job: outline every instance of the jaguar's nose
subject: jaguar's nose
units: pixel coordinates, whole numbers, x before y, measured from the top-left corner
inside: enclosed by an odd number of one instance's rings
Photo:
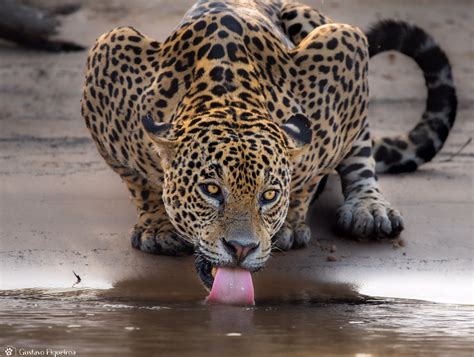
[[[238,261],[241,262],[251,253],[258,249],[260,243],[241,242],[237,240],[232,240],[228,241],[223,238],[222,240],[225,250]]]

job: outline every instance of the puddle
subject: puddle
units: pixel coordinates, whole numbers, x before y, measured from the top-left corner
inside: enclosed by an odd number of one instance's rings
[[[207,306],[197,299],[175,303],[107,296],[106,290],[86,289],[25,289],[21,290],[0,291],[0,346],[10,346],[23,351],[74,351],[76,355],[153,355],[232,356],[261,355],[284,356],[293,355],[306,356],[338,354],[356,356],[414,354],[471,355],[473,350],[473,335],[474,307],[470,305],[439,304],[420,301],[397,299],[371,299],[355,302],[347,301],[327,303],[306,301],[281,303],[265,301],[252,308],[245,307]]]

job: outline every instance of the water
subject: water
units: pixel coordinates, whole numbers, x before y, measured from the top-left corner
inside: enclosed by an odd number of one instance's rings
[[[50,350],[75,352],[77,356],[92,355],[112,356],[121,355],[149,356],[153,355],[232,356],[285,356],[344,355],[351,356],[424,354],[445,356],[462,355],[471,356],[474,352],[473,335],[474,308],[468,305],[437,304],[419,301],[395,299],[371,299],[355,302],[319,302],[305,301],[280,303],[268,301],[261,302],[255,307],[207,306],[198,301],[167,303],[111,296],[107,291],[87,289],[49,290],[27,289],[23,290],[0,291],[0,346],[11,346],[22,352]]]

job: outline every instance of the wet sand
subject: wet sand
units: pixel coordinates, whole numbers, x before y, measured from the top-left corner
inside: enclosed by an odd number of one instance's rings
[[[105,333],[101,324],[119,329],[104,337],[104,355],[119,353],[112,341],[123,341],[125,351],[130,351],[154,336],[153,322],[159,321],[155,331],[168,327],[175,316],[191,315],[186,322],[173,324],[176,334],[168,333],[169,341],[179,344],[179,333],[196,333],[197,327],[210,329],[205,345],[211,345],[211,337],[219,335],[219,325],[230,332],[234,315],[226,310],[208,309],[200,304],[205,294],[194,271],[192,257],[174,258],[147,255],[131,248],[129,238],[135,219],[135,209],[124,186],[98,155],[80,117],[79,104],[86,53],[53,55],[20,49],[4,44],[0,49],[0,290],[35,288],[70,288],[76,280],[72,272],[78,273],[83,280],[76,288],[109,289],[105,298],[113,302],[67,299],[60,293],[46,299],[36,289],[25,299],[17,299],[25,290],[4,292],[0,309],[0,346],[14,342],[45,346],[56,338],[74,337],[63,340],[84,347],[88,337]],[[426,300],[445,303],[473,304],[474,202],[473,179],[474,147],[471,143],[458,155],[452,157],[473,135],[474,99],[474,54],[472,45],[473,27],[472,2],[417,1],[379,2],[360,0],[348,4],[341,1],[308,1],[338,21],[346,21],[364,28],[382,16],[412,21],[429,30],[447,52],[452,62],[460,101],[457,122],[444,148],[436,158],[416,173],[380,177],[381,184],[388,197],[404,214],[407,227],[401,237],[403,243],[381,242],[352,242],[336,236],[333,231],[335,209],[342,201],[338,179],[334,177],[308,217],[315,236],[307,249],[275,254],[265,270],[255,275],[257,308],[250,311],[245,333],[257,352],[254,338],[265,337],[268,346],[296,345],[301,356],[315,348],[321,353],[338,350],[337,333],[325,335],[322,326],[350,326],[347,351],[364,353],[357,346],[357,334],[377,340],[375,352],[396,353],[395,345],[411,353],[424,346],[408,337],[412,330],[408,317],[419,309],[434,318],[418,336],[431,342],[425,346],[441,352],[436,328],[451,339],[449,343],[465,346],[465,334],[450,333],[449,322],[464,321],[470,308],[449,305],[415,304],[389,300],[382,304],[342,305],[304,305],[311,301],[364,301],[364,296]],[[394,134],[411,127],[421,114],[426,94],[422,77],[415,65],[402,56],[383,55],[371,61],[370,83],[372,96],[369,118],[375,133]],[[162,41],[172,29],[192,1],[135,1],[132,6],[123,0],[104,3],[85,1],[83,9],[65,20],[60,36],[88,45],[100,34],[118,25],[130,25]],[[165,303],[175,306],[164,315],[135,307],[103,309],[103,304],[114,303],[121,298],[128,306],[160,306]],[[382,323],[381,333],[348,324],[362,317]],[[143,328],[139,331],[122,330],[120,318],[125,315]],[[67,331],[73,320],[81,320],[82,329]],[[86,317],[89,309],[98,308],[99,319]],[[59,329],[59,335],[46,333],[47,324]],[[400,319],[395,331],[390,331],[390,318]],[[211,324],[212,319],[227,319],[230,325]],[[294,315],[299,327],[294,333],[289,327]],[[331,318],[343,321],[342,325],[331,324]],[[19,333],[30,328],[31,336]],[[99,338],[91,345],[99,349]],[[16,319],[15,329],[7,324]]]

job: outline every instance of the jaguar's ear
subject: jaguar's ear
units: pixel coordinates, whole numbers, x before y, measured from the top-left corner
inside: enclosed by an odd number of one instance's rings
[[[288,141],[288,148],[292,161],[295,162],[299,160],[309,147],[312,140],[312,132],[309,121],[307,117],[301,114],[295,114],[290,117],[285,123],[281,125],[282,130],[284,131],[287,137]]]
[[[164,169],[169,169],[172,161],[176,152],[178,141],[176,140],[170,140],[166,138],[172,128],[172,124],[166,123],[158,123],[153,120],[151,114],[146,114],[142,119],[142,123],[145,130],[147,136],[152,140],[159,155],[161,159],[161,164]]]

